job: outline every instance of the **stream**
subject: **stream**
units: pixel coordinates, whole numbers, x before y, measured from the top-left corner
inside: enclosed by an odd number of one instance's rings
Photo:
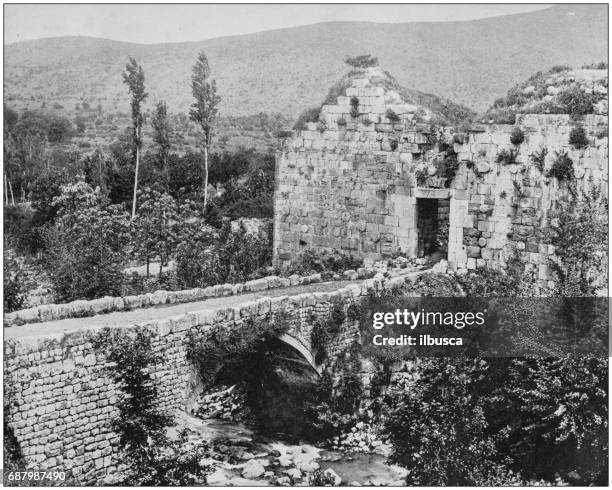
[[[336,485],[350,485],[401,486],[405,485],[406,470],[386,463],[386,457],[380,454],[358,453],[326,450],[311,444],[292,444],[279,437],[264,437],[257,434],[243,424],[215,419],[202,419],[182,412],[179,418],[179,426],[187,428],[190,442],[210,441],[215,449],[213,456],[206,462],[214,468],[207,478],[209,486],[308,486],[311,474],[318,469],[324,471],[329,469],[334,471],[328,473],[335,481]]]

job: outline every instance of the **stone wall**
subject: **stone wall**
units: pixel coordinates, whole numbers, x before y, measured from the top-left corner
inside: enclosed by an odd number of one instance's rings
[[[507,125],[478,128],[460,137],[461,142],[454,144],[461,166],[451,186],[451,207],[448,260],[458,268],[472,269],[478,266],[502,266],[513,250],[517,250],[524,262],[537,270],[538,279],[544,284],[552,279],[547,266],[548,257],[555,252],[546,235],[552,213],[562,200],[574,200],[568,189],[567,183],[546,175],[559,153],[566,152],[573,162],[576,186],[579,191],[586,191],[593,185],[600,186],[606,196],[608,192],[608,129],[606,116],[588,116],[580,123],[571,121],[567,115],[523,115],[517,117],[517,125],[525,133],[525,142],[514,146],[510,141],[510,135],[515,126]],[[590,145],[580,150],[569,144],[570,130],[580,125],[584,128]],[[501,150],[516,151],[515,163],[495,162]],[[543,170],[539,170],[533,158],[543,148],[547,149]]]
[[[42,469],[70,472],[79,482],[91,484],[101,481],[105,475],[117,471],[117,462],[114,457],[117,437],[111,430],[110,422],[115,414],[116,388],[107,374],[104,354],[95,350],[91,342],[96,329],[88,329],[84,318],[84,328],[76,332],[52,335],[43,338],[23,337],[4,341],[4,380],[8,405],[5,419],[13,430],[27,461]],[[188,409],[197,394],[197,375],[186,357],[188,332],[204,332],[214,326],[230,329],[250,319],[260,318],[283,311],[288,313],[292,326],[290,334],[305,345],[309,345],[313,319],[330,314],[334,302],[341,301],[346,307],[366,294],[403,283],[409,275],[386,280],[378,277],[328,293],[311,293],[294,296],[268,297],[230,307],[193,312],[167,319],[125,326],[126,330],[146,328],[153,333],[153,348],[163,361],[151,369],[159,387],[160,407],[167,410]],[[357,334],[354,323],[328,347],[331,352],[340,352],[354,340]]]

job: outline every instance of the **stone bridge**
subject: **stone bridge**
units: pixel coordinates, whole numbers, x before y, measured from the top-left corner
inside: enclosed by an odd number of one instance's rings
[[[153,334],[153,348],[162,361],[151,369],[158,385],[161,408],[172,411],[188,409],[195,399],[199,384],[196,370],[186,357],[189,332],[202,333],[213,327],[232,329],[251,319],[269,318],[281,312],[287,315],[292,328],[280,339],[295,348],[319,373],[311,344],[311,335],[314,319],[328,317],[337,301],[345,307],[376,291],[404,283],[413,274],[386,279],[380,276],[368,280],[312,284],[210,299],[203,301],[104,313],[88,317],[60,319],[7,327],[4,331],[5,420],[12,429],[27,461],[44,470],[70,471],[77,481],[90,484],[98,482],[106,475],[117,470],[114,449],[118,438],[110,429],[110,422],[115,415],[117,389],[107,373],[104,353],[96,350],[92,344],[93,335],[104,327],[128,330],[147,329]],[[359,335],[356,321],[346,320],[340,334],[325,348],[332,358]],[[51,317],[61,309],[56,305],[45,310]],[[93,306],[87,302],[80,302],[80,307],[87,309]],[[106,303],[117,304],[113,298]]]

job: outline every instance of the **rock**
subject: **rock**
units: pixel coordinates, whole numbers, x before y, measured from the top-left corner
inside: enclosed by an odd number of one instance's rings
[[[551,85],[547,87],[547,94],[552,95],[556,95],[559,93],[559,89],[556,87]]]
[[[489,164],[485,162],[481,162],[476,165],[476,166],[478,173],[483,174],[490,172],[491,168]]]
[[[288,455],[285,454],[285,455],[280,456],[278,459],[279,464],[283,467],[287,467],[291,465],[292,463],[292,458]]]
[[[276,483],[281,486],[289,486],[291,485],[291,481],[289,477],[285,476],[277,478],[277,479]]]
[[[301,479],[302,477],[302,473],[299,469],[295,468],[290,468],[292,469],[286,470],[283,472],[288,475],[291,479],[296,480]]]
[[[293,463],[298,469],[304,472],[312,472],[320,468],[319,464],[315,461],[316,455],[311,453],[302,453],[294,456]]]
[[[256,456],[251,453],[246,451],[245,451],[240,455],[240,459],[245,460],[250,460],[254,458]]]
[[[262,476],[265,472],[265,468],[259,461],[251,459],[244,465],[242,473],[241,473],[244,478],[256,478]]]
[[[329,468],[323,471],[324,474],[332,478],[333,478],[333,485],[336,486],[340,486],[342,480],[341,478],[333,469]]]
[[[349,486],[353,487],[356,486],[362,486],[360,482],[356,481],[351,481],[349,484]],[[398,486],[403,486],[403,483],[400,485]]]

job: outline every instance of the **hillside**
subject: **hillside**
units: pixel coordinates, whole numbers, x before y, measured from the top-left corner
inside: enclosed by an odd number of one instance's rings
[[[101,105],[105,112],[129,112],[128,99],[120,74],[129,55],[133,56],[144,66],[150,106],[160,98],[167,100],[173,112],[184,111],[190,103],[190,69],[199,50],[206,50],[223,99],[221,112],[231,115],[279,112],[295,118],[304,108],[320,104],[328,88],[346,72],[345,55],[369,53],[379,58],[381,66],[393,73],[402,86],[441,96],[481,112],[511,87],[538,70],[558,64],[580,65],[607,59],[607,5],[564,5],[530,13],[465,22],[380,24],[360,22],[334,22],[189,43],[142,45],[90,38],[56,38],[16,43],[5,47],[5,102],[15,107],[39,108],[42,102],[59,104],[69,111],[84,99],[93,106]]]

